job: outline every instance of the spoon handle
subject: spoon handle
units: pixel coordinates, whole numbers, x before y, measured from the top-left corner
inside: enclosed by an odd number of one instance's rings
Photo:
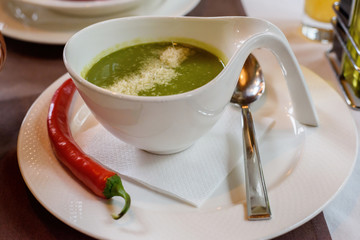
[[[257,141],[256,140],[255,130],[252,115],[248,106],[241,106],[242,112],[243,126],[244,156],[245,170],[246,190],[247,204],[248,220],[265,220],[271,218],[271,212],[263,173],[260,158]]]

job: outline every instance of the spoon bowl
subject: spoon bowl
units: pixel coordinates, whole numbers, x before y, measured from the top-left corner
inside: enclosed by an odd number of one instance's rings
[[[256,100],[264,93],[265,87],[265,83],[261,68],[255,57],[251,53],[246,60],[241,72],[236,88],[230,102],[238,104],[241,106],[243,125],[243,136],[245,177],[246,187],[247,211],[249,220],[266,220],[271,218],[271,213],[264,176],[263,174],[258,146],[256,138],[255,129],[250,109],[248,105]]]
[[[251,53],[246,60],[243,67],[238,80],[236,88],[232,96],[231,102],[237,103],[241,105],[246,105],[251,103],[255,101],[262,95],[265,90],[265,83],[263,79],[263,73],[259,64],[255,57]],[[251,81],[248,80],[251,79]]]

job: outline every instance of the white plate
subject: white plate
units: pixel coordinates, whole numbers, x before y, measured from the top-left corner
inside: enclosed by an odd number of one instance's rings
[[[184,15],[191,11],[199,2],[199,0],[146,0],[137,7],[123,12],[106,16],[89,18],[85,17],[68,16],[60,14],[43,7],[38,7],[28,4],[4,0],[0,0],[0,22],[6,23],[2,33],[6,36],[25,41],[49,44],[65,44],[68,39],[75,33],[81,29],[91,24],[109,19],[130,16],[150,15],[167,16],[179,16]]]
[[[123,11],[136,6],[140,3],[141,0],[86,0],[88,1],[80,0],[13,0],[16,1],[23,2],[53,10],[60,13],[78,16],[102,16],[119,12]]]
[[[64,75],[54,83],[36,100],[23,121],[18,140],[18,159],[21,172],[28,187],[41,204],[49,211],[68,225],[90,236],[103,239],[228,239],[254,239],[271,238],[292,230],[315,216],[330,202],[343,186],[351,173],[356,159],[358,142],[355,125],[349,111],[340,96],[319,77],[306,68],[302,68],[311,92],[320,120],[320,126],[316,128],[298,125],[291,115],[292,107],[287,93],[286,84],[279,67],[272,56],[261,53],[261,57],[257,56],[264,70],[267,86],[266,94],[254,109],[254,117],[265,116],[274,118],[278,126],[267,140],[263,141],[261,146],[264,170],[273,217],[270,221],[246,221],[244,189],[241,178],[242,174],[241,162],[202,207],[196,208],[157,193],[124,179],[124,186],[131,195],[133,200],[130,212],[118,221],[111,220],[110,213],[119,211],[123,203],[119,197],[111,201],[99,199],[89,192],[70,175],[55,158],[51,149],[46,130],[46,118],[50,99],[56,89],[69,75]],[[73,115],[77,110],[82,100],[75,97]],[[281,139],[290,131],[293,131],[291,139]],[[84,123],[75,123],[81,127]],[[302,136],[298,142],[297,135]],[[275,149],[270,146],[275,143]]]

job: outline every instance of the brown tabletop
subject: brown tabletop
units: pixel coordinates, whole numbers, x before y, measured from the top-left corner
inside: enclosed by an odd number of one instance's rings
[[[5,38],[7,44],[8,54],[5,66],[0,73],[0,187],[0,239],[92,239],[63,223],[46,210],[34,197],[28,189],[21,175],[17,161],[17,138],[22,121],[31,105],[44,89],[66,72],[62,59],[63,45],[48,45],[31,43]],[[246,15],[239,0],[202,0],[199,5],[188,15],[195,16]],[[313,219],[294,230],[275,239],[331,239],[323,214],[321,212]]]

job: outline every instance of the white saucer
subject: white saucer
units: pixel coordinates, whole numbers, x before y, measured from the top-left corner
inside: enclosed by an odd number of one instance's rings
[[[347,107],[340,96],[318,76],[306,68],[302,68],[315,104],[320,122],[320,127],[297,126],[291,115],[292,107],[287,93],[286,84],[279,67],[272,56],[261,54],[258,58],[265,73],[267,88],[264,100],[255,107],[254,116],[268,116],[274,118],[279,126],[276,136],[281,136],[282,128],[285,132],[291,130],[304,134],[304,141],[295,150],[290,141],[280,138],[263,141],[263,164],[273,216],[272,220],[251,222],[246,220],[246,208],[244,202],[244,189],[241,179],[241,165],[240,163],[202,207],[196,208],[179,201],[167,197],[124,179],[124,186],[131,195],[133,202],[129,213],[116,222],[110,217],[110,213],[119,211],[123,203],[119,197],[111,201],[99,199],[77,182],[59,163],[54,156],[47,136],[46,119],[50,99],[56,89],[69,75],[64,75],[43,92],[30,109],[23,122],[18,139],[18,159],[21,172],[28,187],[41,204],[63,222],[76,229],[95,238],[108,239],[210,239],[249,239],[272,238],[296,228],[318,214],[335,196],[343,186],[350,175],[356,159],[358,142],[355,124]],[[271,144],[277,141],[285,141],[280,147],[271,150]],[[81,105],[81,99],[76,102]],[[289,123],[295,126],[289,128]]]
[[[113,18],[132,16],[148,15],[171,16],[179,16],[184,15],[191,11],[200,1],[198,0],[144,0],[138,7],[114,14],[100,17],[80,17],[61,14],[44,7],[39,7],[25,3],[1,0],[0,3],[0,22],[6,23],[2,33],[6,36],[25,41],[48,44],[64,44],[74,33],[87,26],[97,22]]]
[[[99,0],[78,1],[70,0],[14,0],[17,1],[27,3],[37,6],[46,8],[64,14],[68,15],[89,17],[94,16],[103,16],[108,14],[112,14],[127,10],[140,4],[140,0],[105,0],[107,1]]]

